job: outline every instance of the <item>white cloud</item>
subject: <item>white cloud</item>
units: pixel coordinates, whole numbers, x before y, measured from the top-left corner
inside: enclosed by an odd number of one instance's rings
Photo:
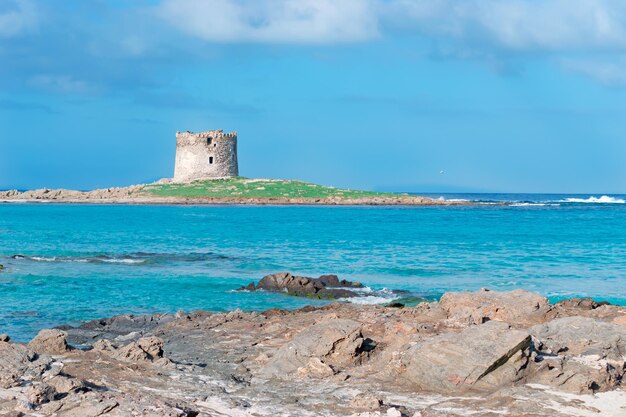
[[[378,36],[381,24],[389,31],[399,28],[415,31],[435,41],[447,40],[477,46],[489,46],[517,51],[542,49],[546,51],[626,48],[626,1],[622,0],[164,0],[157,8],[158,15],[182,32],[213,42],[324,43],[364,41]]]
[[[378,36],[378,23],[373,0],[165,0],[158,7],[157,12],[160,17],[179,30],[207,41],[218,42],[291,43],[329,43],[363,41]]]
[[[37,10],[33,2],[29,0],[10,0],[3,3],[3,8],[0,8],[0,38],[7,38],[16,36],[33,29],[36,27],[38,20]]]
[[[626,1],[620,0],[396,0],[383,1],[379,3],[381,13],[391,25],[400,25],[407,29],[411,29],[437,40],[447,40],[484,47],[496,47],[514,51],[534,50],[550,51],[575,50],[622,49],[626,47]]]

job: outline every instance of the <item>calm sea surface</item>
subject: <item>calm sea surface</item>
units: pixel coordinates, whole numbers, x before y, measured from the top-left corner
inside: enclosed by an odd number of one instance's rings
[[[483,205],[472,207],[210,207],[188,206],[98,206],[31,204],[0,204],[0,263],[6,267],[0,274],[0,333],[9,333],[16,340],[27,340],[41,328],[126,313],[170,312],[199,309],[221,311],[233,309],[260,310],[273,307],[294,308],[323,302],[277,294],[233,292],[235,288],[273,272],[286,271],[315,276],[326,273],[365,283],[376,292],[360,302],[378,301],[394,297],[385,289],[403,289],[416,296],[437,297],[446,291],[474,290],[484,286],[501,291],[521,287],[544,294],[552,300],[586,295],[626,306],[626,206],[622,197],[521,195],[445,195],[441,197],[483,201]],[[493,201],[515,201],[514,206],[493,205]]]

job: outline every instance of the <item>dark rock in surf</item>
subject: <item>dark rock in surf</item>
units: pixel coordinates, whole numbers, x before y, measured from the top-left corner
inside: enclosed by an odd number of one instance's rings
[[[283,272],[265,276],[260,280],[258,284],[251,283],[246,286],[242,286],[238,291],[251,291],[262,290],[274,292],[283,292],[289,295],[322,299],[332,299],[357,297],[359,294],[352,290],[356,288],[363,288],[363,284],[340,279],[335,275],[323,275],[318,278],[296,276],[288,272]]]

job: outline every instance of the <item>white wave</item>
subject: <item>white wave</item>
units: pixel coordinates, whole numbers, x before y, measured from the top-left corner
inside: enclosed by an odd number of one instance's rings
[[[352,291],[360,295],[356,297],[349,297],[337,299],[340,301],[344,301],[356,304],[385,304],[397,299],[400,298],[397,294],[387,288],[383,288],[379,290],[374,290],[366,286],[361,288],[348,288]]]
[[[561,205],[557,203],[538,203],[524,202],[522,203],[514,203],[510,204],[510,207],[542,207],[546,206],[553,207],[557,207]]]
[[[13,259],[19,260],[24,259],[39,262],[52,262],[75,263],[108,263],[131,264],[136,264],[143,263],[146,261],[142,259],[122,258],[106,258],[102,259],[98,258],[84,258],[62,257],[53,256],[49,257],[41,256],[33,256],[15,255]]]
[[[368,304],[366,305],[375,304],[385,304],[394,300],[386,297],[378,296],[371,295],[373,296],[356,297],[346,298],[341,298],[337,301],[344,301],[349,302],[355,304]]]
[[[31,260],[45,262],[53,262],[57,261],[57,258],[55,257],[48,257],[34,256],[30,258]],[[18,259],[23,259],[24,258],[20,258]],[[19,258],[15,258],[17,259]]]
[[[536,207],[547,206],[547,204],[545,203],[530,203],[524,202],[526,203],[514,203],[509,205],[512,207]]]
[[[470,200],[465,199],[461,199],[457,198],[447,199],[442,196],[440,196],[437,200],[441,201],[454,202],[470,202]]]
[[[101,262],[108,263],[132,264],[136,264],[143,263],[146,261],[139,259],[132,259],[124,258],[120,259],[116,258],[111,258],[113,259],[102,259]]]
[[[600,197],[596,197],[592,196],[586,199],[578,198],[567,198],[561,202],[572,203],[580,203],[603,204],[625,204],[626,200],[605,195]]]

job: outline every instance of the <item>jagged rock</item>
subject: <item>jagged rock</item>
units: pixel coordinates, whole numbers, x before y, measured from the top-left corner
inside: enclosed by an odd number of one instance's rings
[[[62,354],[71,350],[67,343],[67,332],[56,329],[43,329],[38,334],[28,345],[31,349],[39,353],[56,354]]]
[[[109,318],[89,321],[77,327],[65,329],[69,334],[68,341],[73,344],[80,345],[93,344],[94,340],[103,339],[114,339],[133,335],[125,340],[130,340],[137,339],[158,326],[175,320],[175,316],[171,314],[156,314],[152,315],[120,315]]]
[[[142,338],[123,347],[113,352],[113,356],[118,359],[121,360],[133,362],[147,362],[152,363],[163,357],[163,347],[164,343],[163,340],[157,337],[152,336],[148,337]]]
[[[361,394],[354,397],[350,402],[350,406],[355,409],[373,411],[379,410],[383,404],[383,401],[377,396],[369,394]]]
[[[56,394],[56,391],[54,387],[46,383],[39,383],[29,387],[25,394],[28,401],[31,405],[37,406],[48,402],[53,401]]]
[[[5,334],[0,334],[0,342],[9,342],[10,340],[10,339],[9,335]]]
[[[57,375],[46,380],[47,384],[53,387],[57,393],[67,393],[86,388],[85,387],[85,383],[78,379],[62,375]]]
[[[157,325],[148,319],[123,319],[133,330],[109,333],[115,337],[102,339],[110,325],[91,323],[98,336],[89,340],[92,349],[68,351],[54,356],[35,352],[26,345],[0,342],[0,417],[18,411],[27,416],[153,416],[157,417],[227,415],[311,415],[408,416],[495,415],[564,417],[574,415],[621,416],[626,408],[626,392],[622,391],[626,327],[613,321],[626,316],[626,308],[576,300],[533,313],[527,322],[542,322],[528,331],[521,320],[513,326],[495,320],[509,305],[495,306],[493,318],[480,326],[452,318],[437,301],[403,309],[339,303],[290,311],[277,309],[262,313],[247,313],[237,310],[226,313],[193,312]],[[557,309],[561,317],[575,314],[590,317],[550,318]],[[510,301],[502,295],[496,303]]]
[[[605,305],[611,305],[607,301],[598,302],[590,298],[573,298],[571,299],[563,300],[556,303],[553,307],[560,308],[574,308],[582,310],[593,310]]]
[[[0,388],[9,388],[18,385],[21,378],[27,370],[30,362],[32,362],[36,357],[35,353],[23,345],[18,345],[5,342],[0,342]]]
[[[284,292],[290,295],[297,296],[312,297],[324,299],[351,298],[359,295],[351,289],[364,287],[361,283],[343,280],[339,280],[336,275],[323,275],[318,278],[314,278],[299,276],[295,276],[288,272],[283,272],[269,275],[262,278],[256,286],[252,283],[238,289],[241,291],[252,291],[261,290],[277,292]]]
[[[532,327],[529,331],[536,339],[535,345],[538,352],[539,371],[533,380],[573,392],[587,392],[604,391],[616,387],[625,375],[626,327],[616,324],[604,322],[596,319],[576,316],[556,319],[546,323]]]
[[[98,339],[92,346],[93,349],[99,351],[110,351],[108,352],[114,351],[117,347],[113,344],[107,339]]]
[[[89,392],[78,396],[71,396],[63,400],[63,407],[59,410],[59,405],[52,403],[45,405],[40,409],[48,415],[53,415],[61,417],[97,417],[109,415],[111,411],[116,409],[121,404],[113,399],[102,398],[102,396],[96,393]],[[167,414],[154,412],[154,408],[152,413],[142,415],[148,415],[152,414],[156,416],[163,416]],[[135,415],[135,413],[115,413],[116,416]]]
[[[596,355],[615,360],[622,360],[626,349],[626,328],[617,324],[610,323],[587,317],[574,316],[574,317],[559,318],[530,328],[530,332],[540,343],[538,350],[548,353],[556,353],[565,352],[569,355]]]
[[[521,371],[528,361],[528,349],[531,343],[531,336],[525,331],[511,329],[507,323],[493,321],[482,325],[469,327],[457,334],[444,334],[424,340],[408,350],[405,357],[406,377],[417,389],[437,392],[492,391],[521,379]]]
[[[355,362],[362,353],[361,349],[364,341],[361,332],[362,325],[356,321],[343,319],[336,319],[331,321],[314,325],[298,334],[289,342],[278,350],[276,354],[262,370],[262,375],[268,377],[289,377],[299,369],[312,366],[320,367],[319,362],[311,364],[310,359],[316,359],[332,369],[334,374],[341,367]]]
[[[309,359],[306,365],[297,369],[298,376],[303,377],[310,376],[308,377],[322,378],[326,378],[334,375],[335,371],[332,367],[322,361],[320,358],[315,357]]]
[[[447,314],[449,319],[464,324],[479,324],[490,320],[501,321],[516,325],[523,325],[540,321],[542,315],[549,307],[548,299],[539,295],[525,290],[516,290],[508,292],[498,292],[482,289],[475,292],[465,292],[447,293],[443,295],[440,301],[440,306]]]

